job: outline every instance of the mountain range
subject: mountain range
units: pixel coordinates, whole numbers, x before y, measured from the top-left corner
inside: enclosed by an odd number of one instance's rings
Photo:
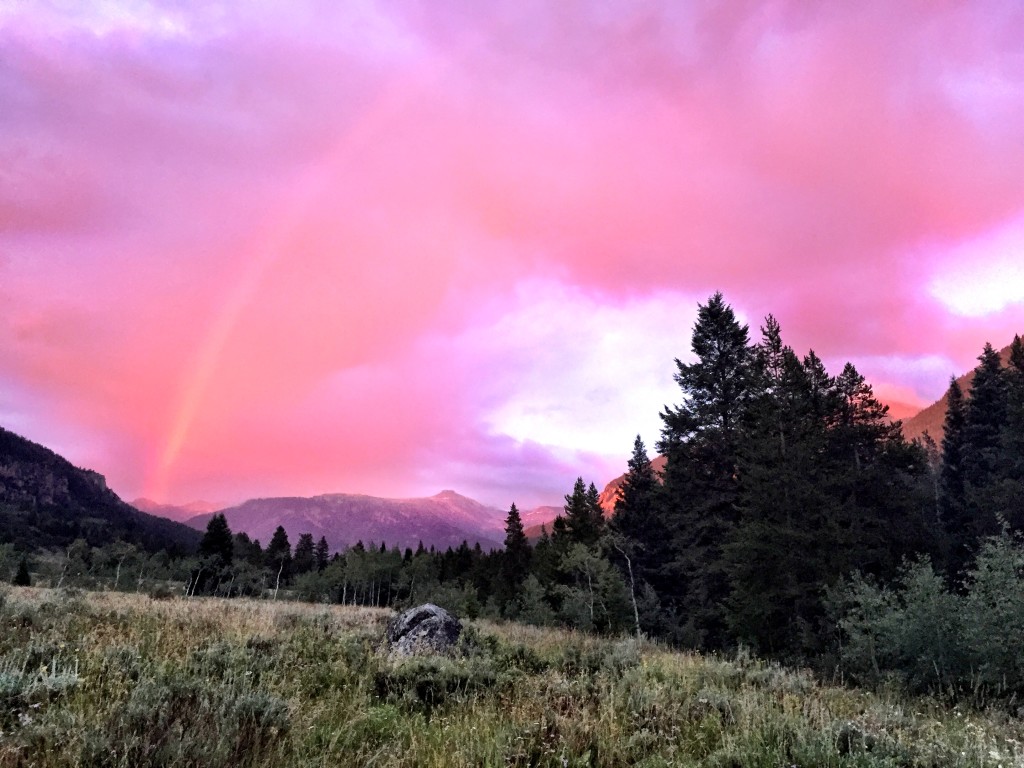
[[[253,499],[221,511],[233,531],[242,531],[266,545],[279,525],[284,527],[293,546],[301,533],[311,533],[316,541],[324,536],[331,551],[339,551],[358,542],[416,548],[421,541],[425,546],[443,549],[458,547],[464,540],[472,546],[477,542],[485,550],[501,548],[504,538],[504,521],[506,513],[446,489],[434,496],[423,498],[392,499],[350,494],[328,494],[312,497],[292,497]],[[205,530],[213,513],[206,513],[187,519],[186,524],[198,530]]]

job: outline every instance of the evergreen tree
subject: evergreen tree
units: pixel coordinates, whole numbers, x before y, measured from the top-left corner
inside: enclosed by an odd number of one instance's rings
[[[861,569],[884,578],[893,575],[903,558],[921,550],[926,541],[923,512],[931,508],[926,483],[917,479],[927,473],[923,449],[906,445],[898,422],[890,422],[886,407],[875,398],[871,387],[850,363],[834,380],[811,352],[802,365],[792,350],[782,343],[779,325],[770,315],[762,329],[763,339],[757,350],[756,373],[739,453],[737,509],[740,515],[723,548],[732,587],[726,603],[727,623],[736,638],[769,655],[807,657],[823,651],[829,625],[823,595],[853,569]]]
[[[588,485],[586,499],[589,513],[591,517],[593,527],[596,533],[596,539],[599,540],[604,534],[606,530],[606,522],[604,514],[604,509],[601,504],[600,498],[600,494],[595,484],[592,482]]]
[[[746,437],[739,451],[738,522],[723,550],[732,589],[726,603],[726,620],[733,637],[765,654],[818,650],[818,626],[822,618],[821,593],[830,565],[822,543],[829,533],[832,501],[827,497],[821,463],[826,441],[828,403],[834,402],[831,379],[812,351],[802,364],[790,348],[783,344],[778,322],[770,315],[762,328],[762,340],[757,349],[755,384],[746,422]]]
[[[944,563],[949,576],[956,578],[969,562],[976,538],[966,501],[966,485],[963,462],[966,449],[966,405],[962,390],[954,377],[947,392],[947,408],[943,427],[942,452],[942,463],[940,473],[940,519],[944,537]]]
[[[546,526],[541,525],[541,534],[535,545],[531,554],[531,572],[545,588],[554,583],[557,573],[557,564],[560,554],[555,542],[556,537],[548,534]],[[564,519],[558,516],[553,525],[563,521],[563,533],[559,536],[566,538],[564,531]]]
[[[286,583],[290,576],[291,562],[291,546],[285,529],[279,525],[276,529],[265,551],[265,561],[274,575],[275,591],[282,583]]]
[[[500,555],[500,564],[494,575],[495,580],[492,590],[498,610],[509,616],[513,616],[518,608],[517,596],[521,585],[529,573],[531,554],[531,549],[524,530],[520,514],[513,502],[506,518],[505,529],[505,549]]]
[[[1014,338],[1010,348],[1009,365],[1005,372],[1006,382],[1006,403],[1007,413],[1002,435],[997,471],[1001,481],[995,502],[1014,531],[1024,530],[1024,342],[1019,335]]]
[[[311,533],[304,533],[300,535],[294,551],[292,563],[292,573],[298,575],[312,571],[316,566],[315,544]]]
[[[687,365],[678,360],[675,379],[681,389],[682,404],[664,409],[661,415],[664,425],[658,448],[666,458],[665,481],[666,517],[675,555],[669,566],[675,594],[665,595],[684,622],[677,637],[689,645],[719,648],[727,641],[723,604],[730,588],[721,549],[736,519],[738,449],[740,432],[752,393],[751,386],[754,373],[754,352],[748,343],[748,327],[741,324],[718,292],[699,308],[691,347],[698,360]]]
[[[669,592],[670,588],[663,565],[670,557],[668,532],[663,520],[660,502],[660,484],[651,463],[643,440],[638,434],[633,444],[633,450],[609,526],[612,556],[630,585],[631,600],[637,602],[647,589],[656,594]],[[656,606],[649,606],[644,615],[637,608],[635,620],[644,632],[661,631],[662,618]]]
[[[999,356],[990,343],[986,343],[975,370],[965,414],[965,448],[963,456],[964,479],[969,488],[969,492],[984,489],[995,472],[1001,441],[1001,431],[1007,415],[1006,381]],[[978,532],[984,535],[993,535],[998,532],[994,525],[983,525],[985,529]]]
[[[935,522],[941,529],[942,521],[941,492],[941,480],[942,454],[938,444],[928,431],[924,431],[919,440],[921,447],[925,453],[935,507]]]
[[[329,563],[329,557],[330,555],[328,543],[323,535],[317,543],[315,550],[315,557],[316,567],[318,571],[323,571]]]
[[[888,406],[883,404],[874,397],[872,387],[849,361],[835,381],[837,409],[837,423],[833,431],[833,444],[840,452],[842,460],[849,461],[854,471],[860,471],[878,457],[878,452],[886,449],[891,442],[900,440],[901,424],[888,418]]]
[[[581,476],[577,477],[572,493],[565,496],[564,514],[564,521],[566,532],[571,542],[592,546],[597,543],[600,536],[603,523],[596,487],[591,484],[592,491],[588,491]]]
[[[909,444],[903,439],[901,422],[890,420],[887,407],[874,398],[872,387],[848,362],[836,382],[838,408],[834,427],[829,431],[831,494],[836,501],[830,558],[839,563],[883,579],[895,577],[903,559],[918,553],[934,551],[934,534],[930,526],[931,491],[928,486],[927,456],[920,445]]]
[[[232,564],[234,552],[234,543],[230,529],[223,513],[217,513],[210,519],[205,533],[200,543],[199,550],[200,554],[206,557],[213,558],[216,562],[217,567],[226,568]]]
[[[529,565],[531,551],[528,540],[525,534],[520,514],[515,504],[513,503],[506,518],[505,525],[505,550],[506,560],[511,565],[513,573],[522,573],[524,578]]]
[[[987,342],[974,371],[970,392],[964,407],[963,441],[960,456],[960,464],[962,469],[964,506],[963,517],[967,523],[962,542],[954,542],[954,548],[965,554],[975,551],[981,538],[995,534],[1000,530],[999,516],[1006,511],[1000,508],[1003,432],[1008,416],[1008,373],[1003,369],[999,354]],[[961,568],[965,563],[954,560],[953,565]]]
[[[812,415],[827,426],[831,426],[839,407],[837,403],[837,392],[834,378],[828,374],[823,363],[812,349],[804,358],[802,363],[803,373],[806,379],[806,395]]]
[[[15,586],[31,586],[31,577],[27,560],[24,556],[20,561],[16,572],[11,583]]]
[[[259,540],[251,540],[249,536],[244,532],[239,532],[234,535],[234,542],[233,549],[236,561],[245,562],[256,567],[263,567],[263,551]]]

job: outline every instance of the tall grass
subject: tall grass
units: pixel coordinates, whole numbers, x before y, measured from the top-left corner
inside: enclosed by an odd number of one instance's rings
[[[957,712],[925,699],[908,700],[819,685],[809,674],[744,657],[725,659],[675,653],[654,644],[605,639],[519,625],[470,622],[454,656],[392,660],[380,649],[386,611],[244,600],[154,600],[141,595],[12,589],[0,603],[0,768],[11,766],[538,766],[1008,766],[1024,764],[1024,727],[1003,715]]]

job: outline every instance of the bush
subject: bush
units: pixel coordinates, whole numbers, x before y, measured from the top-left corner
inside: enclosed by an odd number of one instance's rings
[[[850,582],[840,599],[846,611],[840,623],[846,639],[843,651],[844,666],[856,679],[875,684],[893,675],[911,691],[971,695],[980,701],[992,696],[1006,698],[1024,694],[1024,650],[1018,641],[1024,634],[1024,550],[1006,532],[985,542],[959,593],[949,590],[926,559],[905,566],[893,587],[884,587],[858,577]]]
[[[34,659],[29,656],[19,661],[10,657],[0,660],[0,724],[5,728],[16,722],[25,723],[28,719],[28,711],[39,711],[41,707],[71,691],[80,683],[77,668],[58,664],[55,657],[47,664],[35,664]]]
[[[176,596],[175,591],[165,583],[159,583],[150,588],[148,592],[149,597],[154,600],[169,600]]]
[[[178,676],[164,675],[161,679],[144,681],[138,684],[124,703],[117,707],[106,723],[89,729],[83,736],[81,765],[99,768],[118,766],[135,766],[153,768],[174,765],[245,765],[273,748],[289,731],[288,708],[284,700],[256,691],[240,689],[234,686],[212,685],[206,681]]]
[[[453,699],[457,700],[476,693],[494,688],[497,681],[497,675],[492,664],[484,659],[456,661],[442,657],[424,657],[406,659],[392,666],[379,670],[374,677],[374,684],[377,696],[384,701],[427,713]]]
[[[18,568],[13,578],[12,582],[14,586],[31,586],[31,577],[27,560],[24,556],[20,561]]]

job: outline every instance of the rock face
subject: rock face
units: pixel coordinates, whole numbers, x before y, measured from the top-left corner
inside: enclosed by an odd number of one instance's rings
[[[405,656],[426,653],[444,653],[450,650],[458,640],[462,627],[461,622],[443,609],[436,605],[429,603],[408,610],[389,621],[386,636],[392,654]]]

